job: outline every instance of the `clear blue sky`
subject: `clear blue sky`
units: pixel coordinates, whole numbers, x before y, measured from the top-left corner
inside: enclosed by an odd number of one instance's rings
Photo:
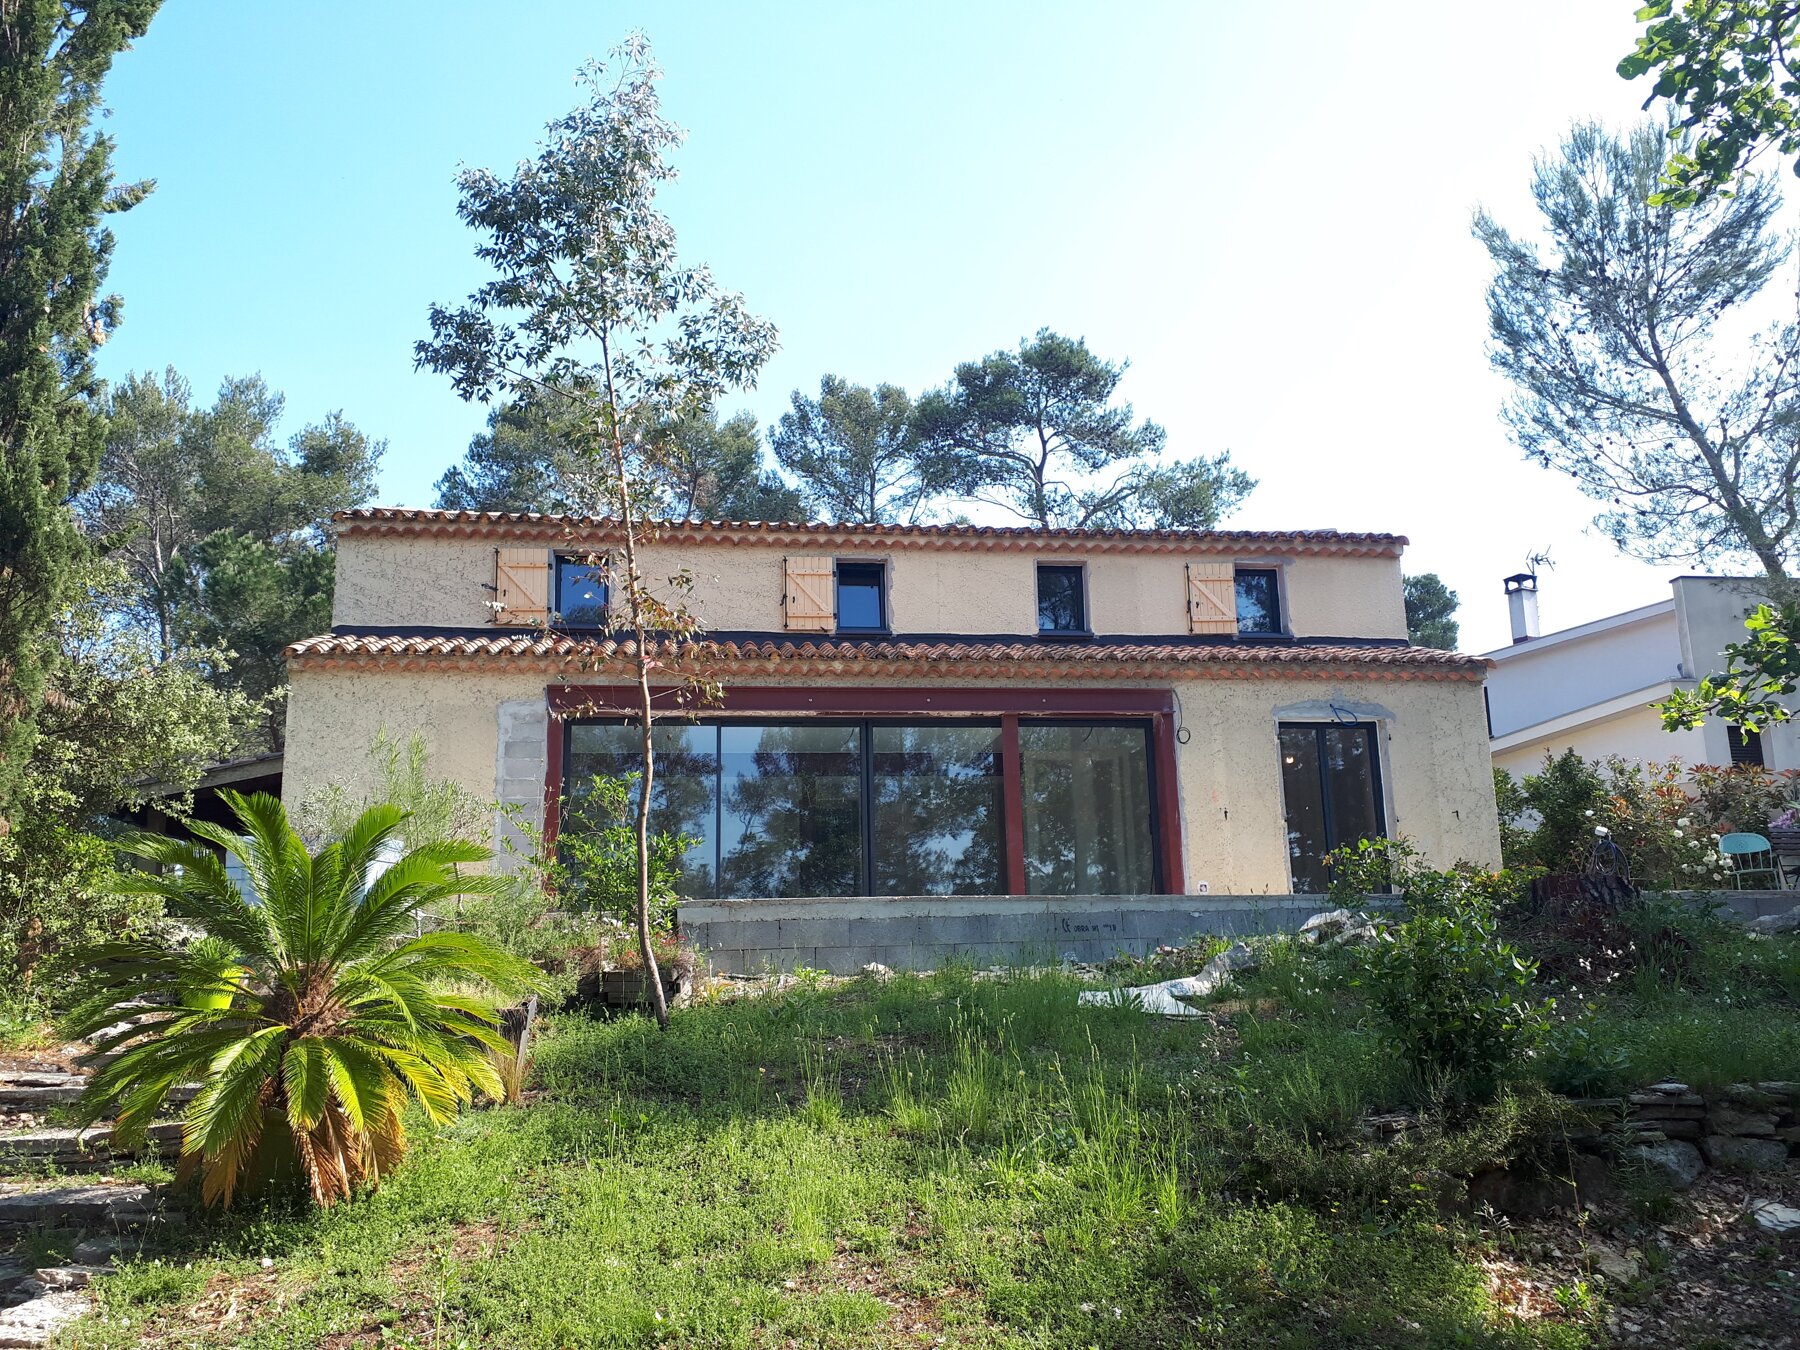
[[[1558,565],[1543,581],[1545,624],[1561,627],[1663,597],[1673,570],[1630,563],[1585,530],[1593,508],[1561,479],[1522,463],[1496,418],[1503,389],[1484,361],[1486,259],[1467,231],[1477,202],[1527,227],[1530,161],[1577,117],[1632,118],[1646,90],[1612,74],[1634,34],[1633,0],[1517,0],[1502,7],[1409,3],[931,4],[306,3],[169,0],[146,39],[119,60],[107,89],[122,175],[156,177],[156,194],[120,221],[111,286],[126,297],[126,324],[103,355],[106,374],[173,365],[207,398],[222,376],[258,371],[288,395],[289,429],[336,409],[389,444],[381,491],[385,502],[423,506],[484,416],[411,362],[429,301],[457,301],[481,278],[453,204],[459,162],[503,169],[530,153],[545,122],[574,104],[574,69],[642,26],[665,69],[664,106],[690,133],[667,204],[687,259],[704,262],[781,328],[783,349],[745,405],[766,425],[825,372],[919,389],[942,382],[954,366],[1049,325],[1133,365],[1121,392],[1168,428],[1174,454],[1231,451],[1262,483],[1233,525],[1383,529],[1410,535],[1409,571],[1436,570],[1463,594],[1464,646],[1478,651],[1507,639],[1499,579],[1546,546]]]

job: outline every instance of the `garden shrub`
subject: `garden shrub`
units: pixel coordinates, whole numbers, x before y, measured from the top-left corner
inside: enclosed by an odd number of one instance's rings
[[[1731,864],[1717,850],[1717,836],[1734,828],[1765,829],[1790,788],[1780,780],[1800,775],[1773,775],[1752,766],[1686,768],[1678,762],[1644,764],[1615,757],[1590,763],[1571,750],[1559,755],[1546,754],[1542,771],[1517,780],[1503,770],[1496,770],[1496,795],[1500,815],[1502,855],[1509,869],[1532,866],[1563,874],[1612,869],[1620,863],[1634,886],[1655,890],[1709,888],[1728,879]]]
[[[1405,841],[1375,840],[1338,852],[1333,863],[1334,889],[1356,890],[1382,879],[1397,894],[1406,912],[1401,922],[1383,925],[1367,951],[1358,981],[1381,1020],[1390,1043],[1421,1077],[1451,1098],[1487,1099],[1542,1041],[1553,1003],[1534,998],[1535,965],[1499,937],[1496,910],[1520,892],[1525,881],[1517,872],[1485,873],[1469,867],[1437,872],[1421,865]]]
[[[1800,771],[1788,770],[1773,773],[1760,765],[1695,765],[1690,773],[1696,815],[1710,831],[1722,834],[1738,831],[1766,833],[1769,823],[1789,809],[1800,796]]]

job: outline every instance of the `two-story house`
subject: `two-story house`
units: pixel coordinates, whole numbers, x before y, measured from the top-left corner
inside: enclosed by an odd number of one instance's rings
[[[683,893],[692,900],[808,897],[1281,895],[1323,892],[1328,851],[1360,837],[1405,833],[1438,863],[1499,860],[1479,660],[1407,644],[1398,536],[1330,532],[1053,531],[977,526],[839,526],[693,522],[663,525],[639,553],[648,580],[689,574],[688,605],[707,629],[694,663],[723,685],[723,700],[657,726],[656,825],[691,836]],[[334,630],[292,646],[285,791],[292,805],[328,782],[358,787],[377,733],[425,734],[436,771],[554,828],[562,802],[595,774],[629,774],[638,762],[630,668],[606,627],[611,599],[603,566],[619,539],[607,520],[368,508],[338,516]]]

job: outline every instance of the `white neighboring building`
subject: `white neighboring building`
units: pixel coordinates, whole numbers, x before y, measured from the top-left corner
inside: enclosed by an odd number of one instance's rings
[[[1800,721],[1746,734],[1713,718],[1696,731],[1665,732],[1652,703],[1723,667],[1722,648],[1745,637],[1743,618],[1760,601],[1755,580],[1687,575],[1673,579],[1671,599],[1551,634],[1538,634],[1536,576],[1522,574],[1505,579],[1514,633],[1513,645],[1483,654],[1492,664],[1486,686],[1493,762],[1518,777],[1538,770],[1547,752],[1558,754],[1572,748],[1589,760],[1612,755],[1643,761],[1681,760],[1686,763],[1760,762],[1774,769],[1800,768]]]

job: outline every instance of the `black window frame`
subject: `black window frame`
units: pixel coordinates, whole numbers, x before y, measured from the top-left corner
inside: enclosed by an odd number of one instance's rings
[[[885,560],[841,559],[834,561],[834,589],[833,600],[835,632],[843,634],[888,634],[892,632],[888,598],[888,568]],[[842,622],[842,597],[846,571],[873,574],[879,624],[875,626],[847,625]],[[854,583],[860,587],[868,586],[867,582]]]
[[[555,560],[555,591],[554,612],[556,616],[555,627],[585,631],[602,631],[608,627],[606,617],[611,609],[611,585],[605,575],[606,565],[605,560],[589,561],[595,555],[558,553],[553,555]],[[569,619],[565,601],[565,568],[578,568],[591,573],[598,578],[602,593],[598,622],[574,622]]]
[[[1367,736],[1371,783],[1379,839],[1391,838],[1390,805],[1386,796],[1379,729],[1376,723],[1298,720],[1277,722],[1277,768],[1280,772],[1279,734],[1284,731],[1311,731],[1315,737],[1315,752],[1321,775],[1321,820],[1326,837],[1326,855],[1345,845],[1345,841],[1338,838],[1331,799],[1324,780],[1325,766],[1327,762],[1326,735],[1330,730],[1358,730]],[[1328,894],[1328,892],[1301,892],[1294,890],[1293,859],[1290,850],[1286,854],[1291,894]],[[1287,807],[1285,788],[1282,802],[1284,833],[1286,828]]]
[[[1237,610],[1237,630],[1240,635],[1258,637],[1285,635],[1287,631],[1285,605],[1282,590],[1281,568],[1273,566],[1239,566],[1234,569],[1234,600]],[[1245,628],[1242,610],[1241,579],[1251,575],[1268,577],[1273,600],[1272,626],[1265,628]]]
[[[1041,637],[1059,639],[1077,639],[1092,638],[1093,631],[1089,610],[1086,566],[1080,563],[1037,562],[1035,574],[1038,614],[1038,633]],[[1046,574],[1074,575],[1080,626],[1073,628],[1048,628],[1044,626],[1044,604],[1043,585]]]

